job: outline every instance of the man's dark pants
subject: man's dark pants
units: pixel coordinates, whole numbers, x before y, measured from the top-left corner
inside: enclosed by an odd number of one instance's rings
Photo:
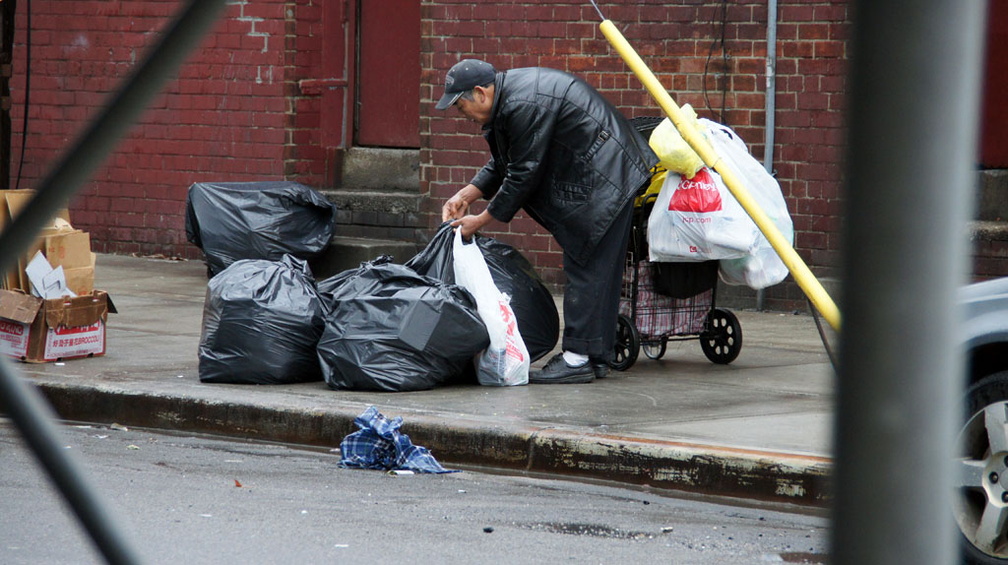
[[[594,361],[608,361],[612,358],[615,344],[620,293],[633,214],[633,203],[631,199],[617,215],[607,233],[603,236],[591,257],[584,263],[576,263],[565,251],[563,261],[566,278],[563,307],[564,327],[562,346],[563,350],[587,355]]]

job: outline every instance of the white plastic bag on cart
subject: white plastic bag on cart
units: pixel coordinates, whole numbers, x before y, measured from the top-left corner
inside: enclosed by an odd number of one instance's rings
[[[707,138],[718,155],[728,163],[743,182],[745,188],[754,201],[773,223],[789,243],[793,243],[793,225],[779,183],[749,152],[743,141],[731,128],[706,119],[700,121]],[[788,269],[762,233],[758,232],[756,244],[744,257],[733,259],[726,258],[720,262],[720,277],[727,284],[748,286],[755,289],[762,289],[781,282],[788,275]]]
[[[462,240],[461,231],[456,229],[453,247],[453,267],[456,284],[470,292],[476,300],[478,313],[486,326],[490,339],[489,347],[478,354],[476,366],[478,383],[488,386],[512,386],[529,384],[530,357],[519,331],[516,318],[510,305],[508,296],[498,290],[480,249],[474,242],[466,243]]]
[[[669,171],[649,217],[647,236],[650,262],[695,262],[746,257],[755,246],[759,231],[745,211],[724,184],[720,175],[704,166],[690,179]]]

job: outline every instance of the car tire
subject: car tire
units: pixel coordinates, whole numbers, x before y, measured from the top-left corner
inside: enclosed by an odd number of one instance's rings
[[[975,383],[966,392],[964,420],[957,443],[958,451],[954,515],[960,534],[963,562],[972,565],[1008,565],[1008,432],[1008,370],[987,376]],[[993,532],[985,524],[1000,524]]]

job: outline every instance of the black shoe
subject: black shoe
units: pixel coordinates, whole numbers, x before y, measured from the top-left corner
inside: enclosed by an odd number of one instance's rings
[[[563,358],[563,354],[559,353],[549,360],[542,370],[530,373],[529,383],[534,384],[580,384],[592,382],[595,377],[595,373],[590,363],[586,363],[580,366],[574,367],[567,365]]]
[[[606,378],[610,375],[610,368],[608,362],[596,361],[593,360],[589,362],[591,366],[594,373],[594,377],[597,379],[601,379]]]

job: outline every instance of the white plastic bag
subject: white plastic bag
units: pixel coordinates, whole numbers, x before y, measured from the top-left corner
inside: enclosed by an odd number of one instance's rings
[[[490,339],[490,346],[477,356],[477,376],[479,384],[489,386],[512,386],[528,384],[530,363],[530,357],[517,325],[517,321],[507,295],[499,291],[493,281],[492,276],[478,245],[474,242],[466,243],[462,240],[461,231],[456,229],[453,247],[453,266],[456,284],[470,292],[476,300],[478,313],[486,326]]]
[[[759,231],[745,211],[724,184],[719,174],[704,166],[690,180],[669,171],[649,217],[647,237],[650,262],[694,262],[745,257],[755,247]]]
[[[728,127],[702,118],[700,123],[716,153],[729,164],[741,180],[752,199],[770,219],[788,242],[793,243],[793,224],[778,182],[749,152],[745,144],[737,134]],[[745,285],[755,289],[762,289],[781,282],[788,275],[788,269],[762,233],[758,233],[756,244],[744,257],[720,261],[720,276],[725,283],[733,285]]]

